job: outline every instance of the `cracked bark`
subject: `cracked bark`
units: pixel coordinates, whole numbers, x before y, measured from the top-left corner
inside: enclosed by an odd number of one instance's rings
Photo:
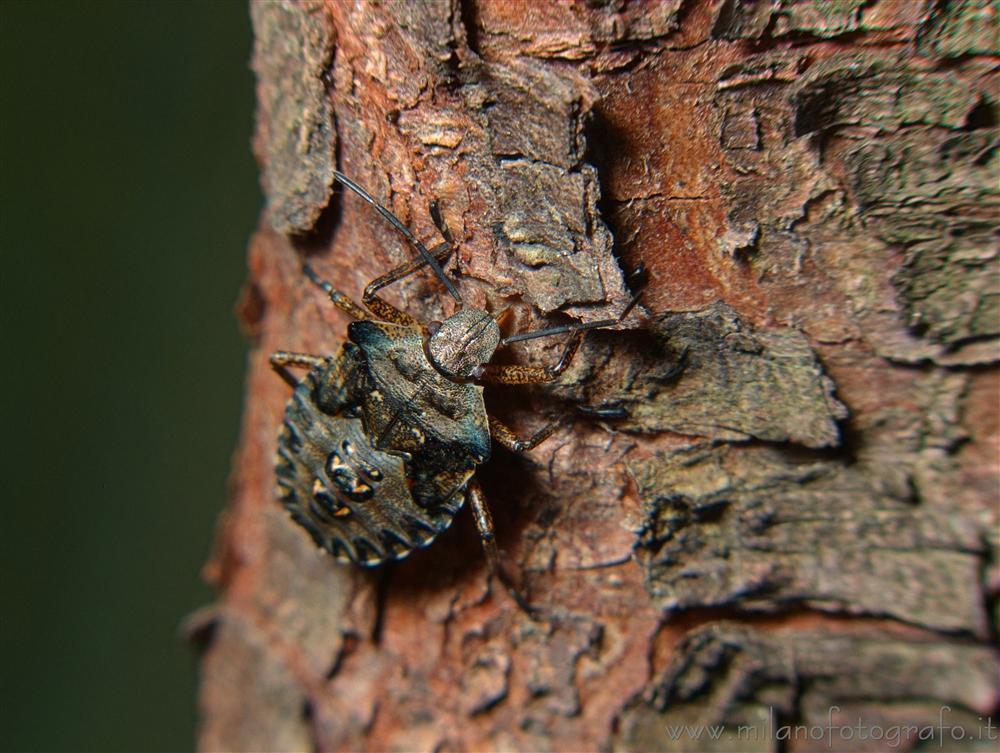
[[[947,723],[971,732],[997,706],[998,386],[1000,295],[998,276],[996,6],[986,2],[815,1],[522,3],[494,0],[368,3],[254,3],[259,106],[256,142],[269,204],[250,246],[250,277],[239,311],[253,339],[244,421],[229,505],[207,573],[219,592],[218,604],[193,622],[203,640],[200,747],[204,750],[492,750],[857,749],[858,739],[778,741],[766,724],[932,726],[948,706]],[[424,238],[434,238],[427,206],[436,197],[461,249],[448,265],[469,304],[513,311],[511,329],[613,317],[630,298],[622,270],[648,268],[647,316],[615,332],[591,333],[575,364],[552,387],[489,391],[489,406],[524,432],[555,410],[582,407],[585,415],[522,458],[498,450],[480,475],[497,519],[500,546],[547,618],[532,622],[489,584],[473,527],[465,515],[431,547],[382,572],[345,568],[321,556],[275,502],[272,458],[287,387],[266,366],[272,350],[334,353],[347,323],[298,272],[302,256],[351,296],[410,253],[366,205],[332,189],[334,167],[358,180]],[[396,287],[393,300],[424,319],[441,318],[450,305],[438,282],[420,275]],[[511,362],[551,363],[561,345],[539,341],[501,356]],[[720,740],[676,738],[682,723],[726,724]],[[758,729],[758,737],[738,737],[739,724]]]

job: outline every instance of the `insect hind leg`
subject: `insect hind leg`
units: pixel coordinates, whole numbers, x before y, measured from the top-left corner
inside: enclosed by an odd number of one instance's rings
[[[540,614],[540,610],[530,604],[515,586],[502,566],[495,538],[492,517],[480,484],[474,477],[466,488],[466,498],[469,502],[487,559],[491,575],[495,575],[516,604],[532,619],[536,619]]]

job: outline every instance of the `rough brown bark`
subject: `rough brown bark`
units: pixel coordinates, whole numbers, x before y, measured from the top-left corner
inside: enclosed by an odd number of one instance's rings
[[[998,347],[997,10],[993,3],[908,0],[577,2],[334,1],[253,4],[259,103],[257,143],[269,205],[250,250],[250,279],[241,312],[254,339],[232,497],[208,573],[220,591],[202,667],[200,747],[205,750],[609,750],[861,748],[857,738],[779,741],[773,725],[936,725],[941,718],[974,734],[997,705]],[[410,254],[366,205],[332,190],[334,166],[367,187],[424,238],[434,237],[426,206],[436,197],[461,248],[451,266],[468,303],[515,310],[514,329],[562,319],[596,320],[615,315],[629,298],[621,269],[647,266],[646,322],[591,335],[574,367],[552,388],[492,390],[489,405],[525,432],[560,405],[599,408],[522,458],[499,451],[480,475],[498,521],[500,544],[545,618],[534,622],[489,584],[473,526],[464,516],[430,548],[385,571],[365,572],[326,560],[275,503],[272,458],[287,387],[266,365],[274,349],[334,353],[347,321],[299,274],[302,255],[349,295]],[[422,318],[440,318],[451,304],[426,274],[398,286],[394,300]],[[504,356],[522,362],[552,362],[560,344],[537,341]],[[726,724],[720,740],[675,736],[681,723]],[[996,738],[959,747],[992,749]]]

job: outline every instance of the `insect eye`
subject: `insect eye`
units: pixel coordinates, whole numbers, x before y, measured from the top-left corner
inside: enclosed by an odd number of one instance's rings
[[[428,331],[431,336],[435,335],[440,329],[442,325],[441,321],[434,320],[427,323],[427,327]]]

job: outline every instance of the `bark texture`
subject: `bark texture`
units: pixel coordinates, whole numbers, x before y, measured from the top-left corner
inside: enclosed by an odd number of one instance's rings
[[[989,1],[857,0],[515,2],[511,0],[254,2],[259,106],[256,143],[269,205],[250,247],[250,278],[239,311],[254,341],[231,499],[208,572],[220,599],[205,621],[200,746],[203,750],[587,751],[880,749],[844,735],[782,741],[776,725],[916,725],[899,746],[914,747],[943,714],[948,728],[934,732],[957,749],[994,749],[997,739],[952,741],[951,725],[975,736],[998,704],[997,597],[1000,314],[997,5]],[[498,450],[479,474],[497,520],[500,547],[545,617],[532,621],[490,583],[471,521],[465,514],[431,547],[390,568],[369,573],[324,558],[275,502],[272,461],[288,388],[266,365],[273,350],[336,353],[347,321],[299,272],[302,257],[355,300],[367,282],[412,255],[364,203],[333,189],[334,167],[369,189],[424,239],[436,239],[427,206],[436,197],[460,248],[448,266],[468,304],[513,311],[511,330],[614,317],[631,297],[622,270],[647,267],[646,316],[633,316],[617,331],[591,333],[572,368],[552,387],[488,389],[488,406],[525,434],[559,411],[584,406],[588,413],[523,457]],[[424,273],[397,285],[389,297],[426,321],[453,310],[440,284]],[[507,362],[553,363],[562,344],[546,340],[509,348]],[[724,724],[718,739],[677,731],[680,724]]]

